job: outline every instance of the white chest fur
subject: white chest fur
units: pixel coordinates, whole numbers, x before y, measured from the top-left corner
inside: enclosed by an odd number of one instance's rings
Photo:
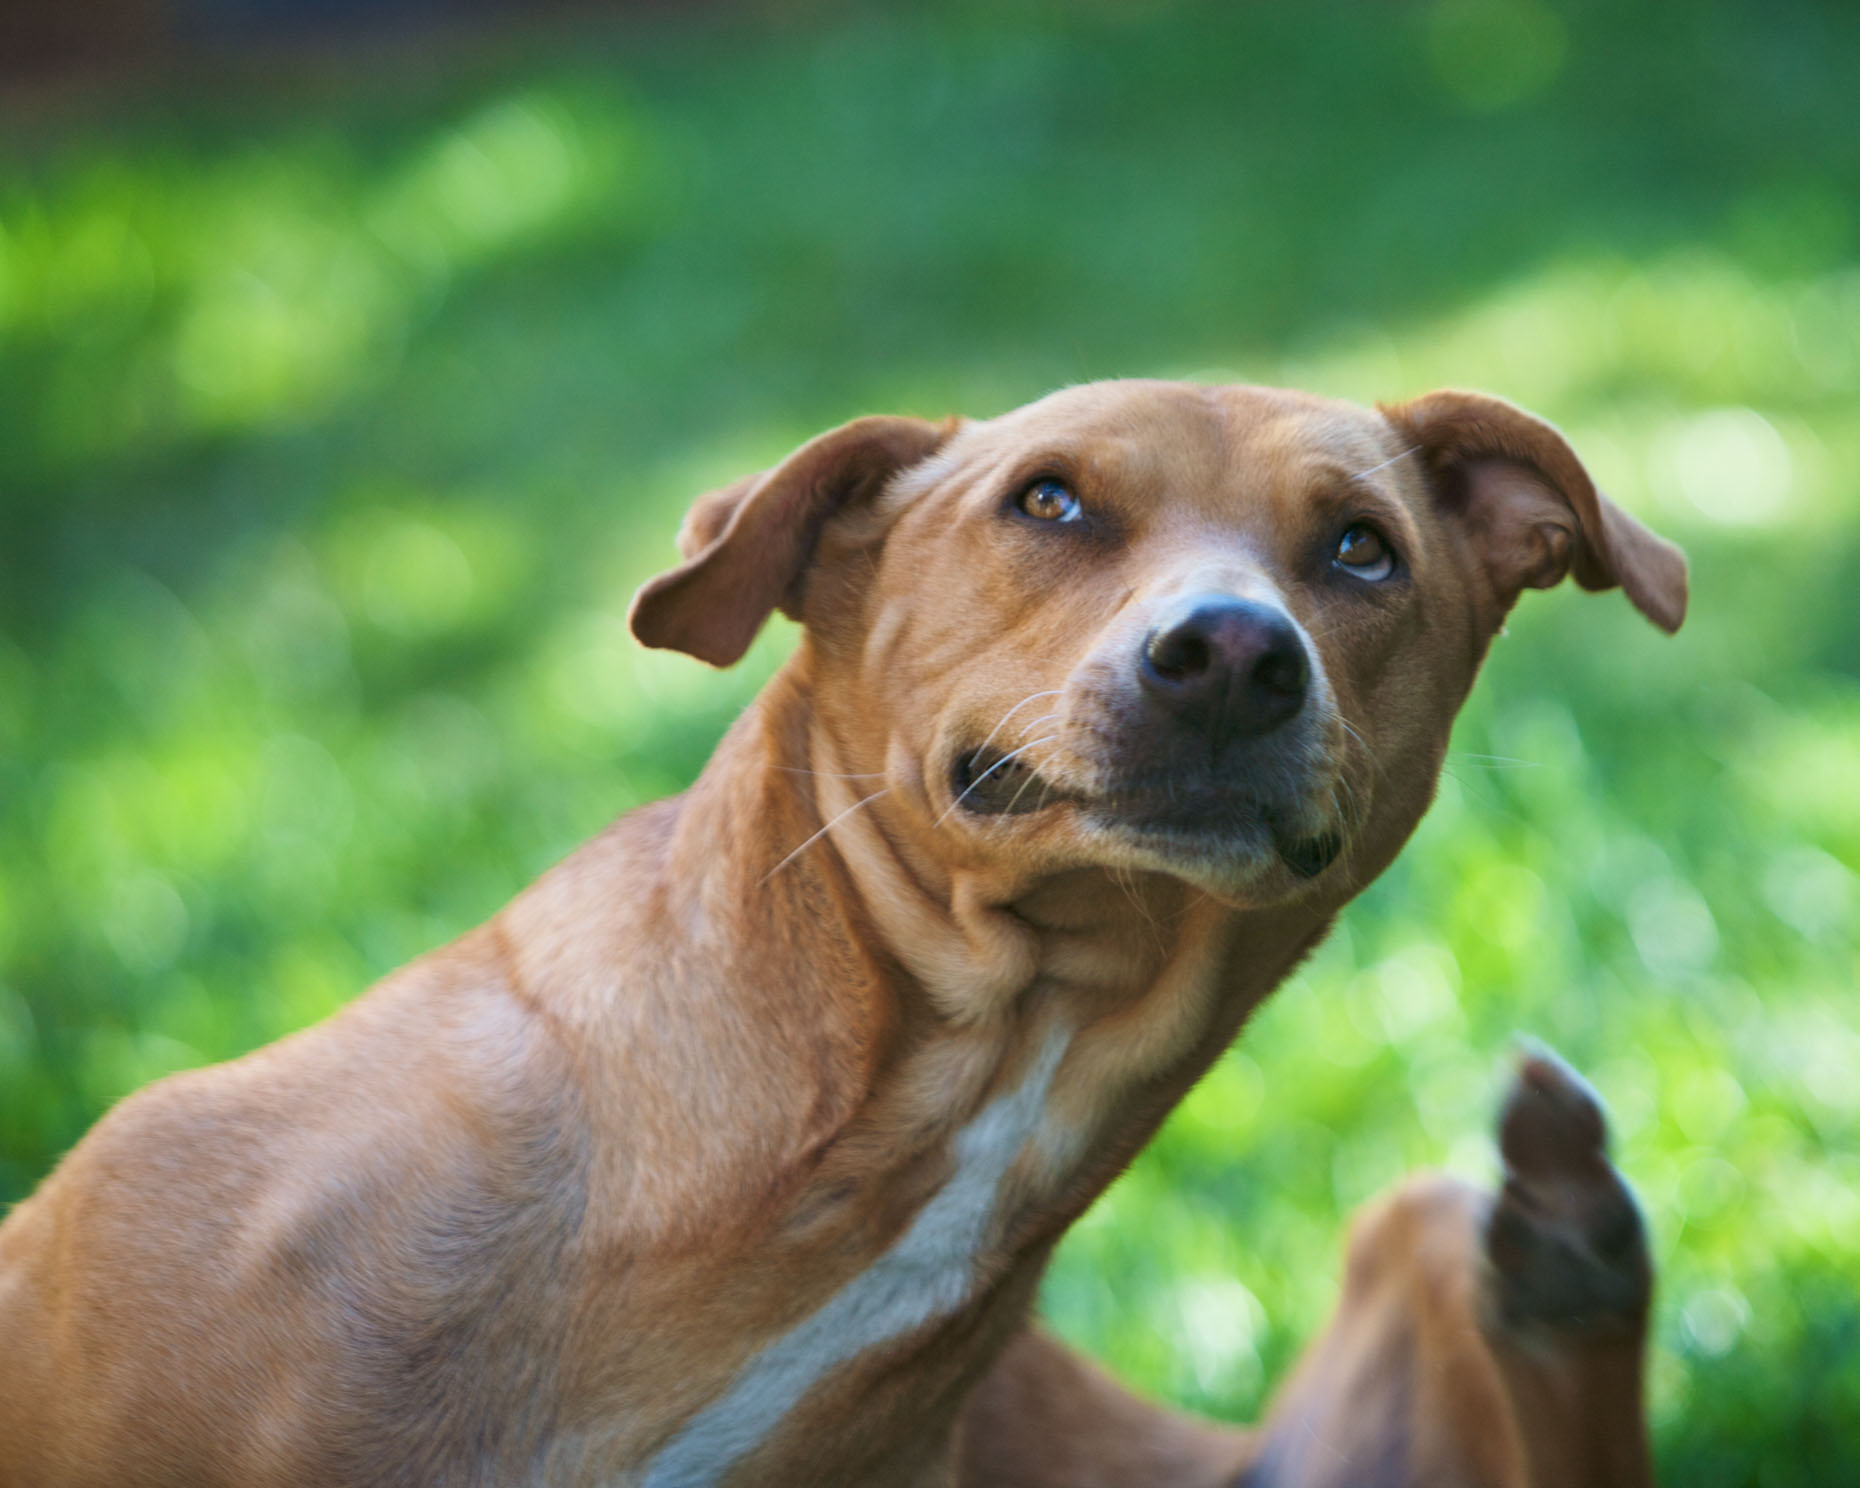
[[[959,1130],[953,1140],[954,1172],[893,1245],[814,1313],[750,1358],[723,1394],[695,1415],[646,1466],[643,1488],[707,1488],[762,1444],[823,1376],[860,1355],[958,1310],[971,1294],[976,1259],[996,1220],[1002,1185],[1012,1164],[1039,1131],[1052,1081],[1070,1040],[1069,1031],[1054,1029],[1016,1086],[998,1095]]]

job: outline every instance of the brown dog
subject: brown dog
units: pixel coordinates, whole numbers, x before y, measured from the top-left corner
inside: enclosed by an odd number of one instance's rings
[[[1053,1244],[1415,826],[1431,795],[1454,714],[1507,610],[1524,587],[1614,585],[1669,631],[1685,610],[1684,560],[1603,499],[1557,432],[1500,400],[1449,391],[1378,411],[1267,389],[1113,382],[1073,389],[986,423],[866,418],[812,441],[778,467],[700,501],[681,535],[687,562],[642,589],[632,615],[640,639],[727,665],[777,606],[804,622],[804,640],[685,795],[635,812],[552,871],[485,926],[395,974],[327,1023],[230,1064],[177,1076],[119,1105],[0,1230],[0,1475],[10,1484],[951,1483],[963,1411],[980,1383],[1025,1355],[1029,1303]]]

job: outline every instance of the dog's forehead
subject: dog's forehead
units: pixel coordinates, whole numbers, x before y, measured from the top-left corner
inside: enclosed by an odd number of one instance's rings
[[[1389,427],[1379,414],[1348,402],[1295,391],[1249,385],[1204,385],[1174,382],[1131,380],[1073,386],[997,417],[964,425],[945,452],[956,463],[1049,454],[1109,477],[1141,482],[1164,477],[1222,484],[1253,471],[1284,479],[1308,470],[1340,470],[1345,476],[1374,467],[1394,452]]]

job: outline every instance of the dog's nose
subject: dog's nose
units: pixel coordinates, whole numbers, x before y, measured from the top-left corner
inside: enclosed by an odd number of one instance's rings
[[[1148,693],[1187,721],[1230,737],[1261,736],[1293,718],[1303,706],[1310,670],[1307,649],[1289,617],[1275,607],[1225,594],[1196,594],[1175,603],[1146,638],[1139,665],[1141,681]]]

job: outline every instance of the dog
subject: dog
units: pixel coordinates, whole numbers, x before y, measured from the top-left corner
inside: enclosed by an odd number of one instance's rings
[[[1450,390],[1372,409],[1289,391],[1131,381],[1076,386],[989,421],[865,417],[812,440],[774,468],[698,500],[679,533],[684,562],[640,589],[629,618],[639,640],[728,666],[777,609],[802,623],[799,648],[725,737],[690,791],[631,813],[545,875],[485,925],[391,975],[329,1021],[225,1065],[175,1075],[117,1105],[0,1228],[0,1482],[49,1484],[950,1484],[1017,1481],[978,1457],[993,1433],[964,1425],[1042,1344],[1028,1323],[1040,1275],[1058,1239],[1414,829],[1432,796],[1453,719],[1510,607],[1526,587],[1615,588],[1668,632],[1686,610],[1684,557],[1605,499],[1554,428],[1498,398]],[[1325,1366],[1288,1399],[1324,1395]]]

